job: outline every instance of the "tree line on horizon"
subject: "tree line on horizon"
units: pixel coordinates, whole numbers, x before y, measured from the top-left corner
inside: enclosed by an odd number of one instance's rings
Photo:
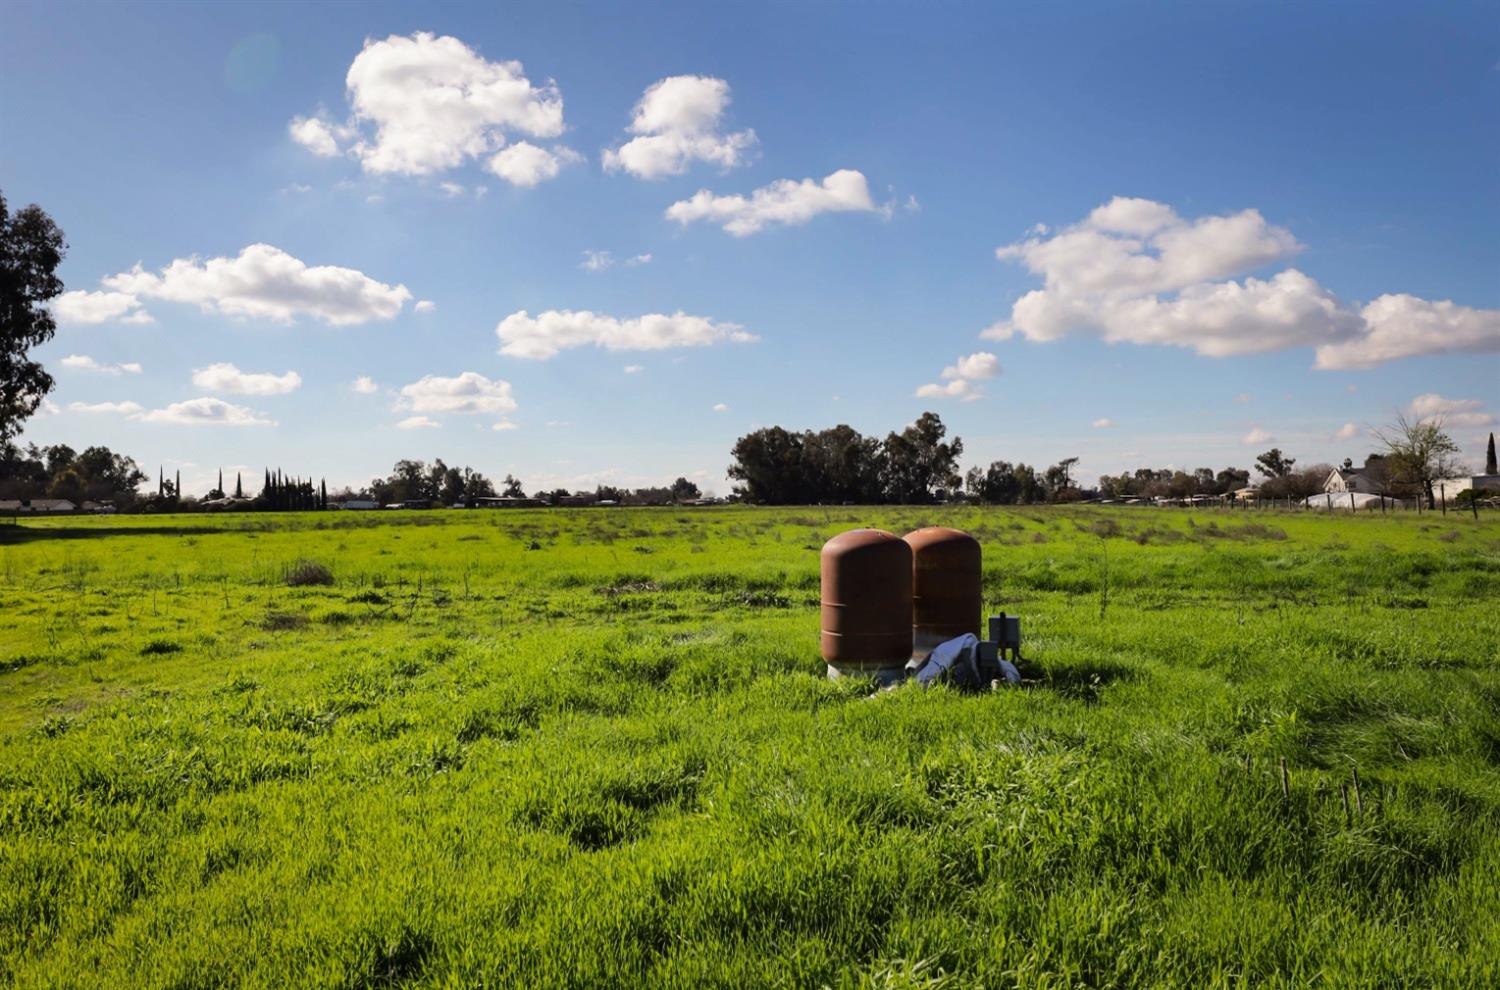
[[[431,463],[407,459],[397,460],[389,476],[374,479],[361,489],[346,488],[335,498],[371,500],[383,505],[406,502],[428,502],[449,505],[459,504],[482,498],[528,499],[549,505],[607,502],[646,505],[678,503],[700,499],[702,493],[696,483],[680,476],[669,486],[652,486],[630,489],[600,483],[592,490],[570,491],[566,488],[538,489],[528,496],[521,480],[508,473],[498,486],[481,473],[469,467],[450,467],[439,457]]]
[[[1239,467],[1182,469],[1144,467],[1116,475],[1101,475],[1094,489],[1075,485],[1072,470],[1080,458],[1069,456],[1042,470],[1001,459],[959,474],[958,460],[964,449],[959,436],[945,441],[948,432],[937,413],[925,412],[912,425],[883,439],[864,436],[845,423],[820,431],[792,432],[778,426],[760,428],[736,440],[728,475],[737,481],[736,497],[756,504],[925,504],[962,499],[987,504],[1067,503],[1088,499],[1231,497],[1252,485],[1251,471]],[[1456,444],[1437,420],[1411,420],[1398,413],[1394,424],[1373,434],[1385,450],[1369,454],[1359,471],[1383,494],[1435,503],[1434,483],[1463,473]],[[1256,498],[1301,499],[1322,492],[1335,466],[1320,463],[1297,470],[1297,461],[1276,446],[1256,457]],[[1485,474],[1497,474],[1494,434],[1489,435]],[[1342,470],[1355,470],[1353,460],[1345,459]]]

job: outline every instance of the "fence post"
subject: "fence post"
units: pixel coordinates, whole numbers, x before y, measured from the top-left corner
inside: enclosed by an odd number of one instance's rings
[[[1349,493],[1350,502],[1351,506],[1351,514],[1354,514],[1356,511],[1356,507],[1355,503],[1354,492],[1351,490]]]
[[[1442,514],[1446,516],[1446,502],[1445,485],[1441,484],[1439,486],[1439,490],[1442,508]]]

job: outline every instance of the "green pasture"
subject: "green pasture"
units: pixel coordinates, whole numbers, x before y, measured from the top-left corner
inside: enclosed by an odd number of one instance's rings
[[[152,516],[0,521],[0,984],[21,987],[1500,987],[1500,518],[1125,508],[720,508]],[[817,651],[818,547],[837,532],[864,524],[904,532],[924,523],[961,526],[983,541],[986,607],[1023,616],[1025,686],[982,695],[826,681]]]

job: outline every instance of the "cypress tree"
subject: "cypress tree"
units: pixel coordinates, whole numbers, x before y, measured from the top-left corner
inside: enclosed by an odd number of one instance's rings
[[[175,472],[174,489],[174,500],[179,501],[182,499],[180,472],[180,468]]]
[[[222,468],[220,468],[218,472],[218,481],[216,490],[222,498],[223,493],[223,479]]]
[[[319,509],[323,510],[327,510],[327,500],[326,479],[320,479]]]
[[[1491,475],[1500,473],[1500,465],[1497,465],[1497,455],[1495,439],[1493,431],[1489,433],[1486,461],[1486,473]]]
[[[159,466],[158,498],[160,499],[164,497],[164,467]]]
[[[235,498],[238,499],[243,498],[243,492],[241,476],[240,472],[237,472],[236,477],[236,483]]]

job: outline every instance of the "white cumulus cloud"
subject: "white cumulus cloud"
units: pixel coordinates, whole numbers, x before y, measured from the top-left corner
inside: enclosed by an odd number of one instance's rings
[[[548,140],[564,131],[563,99],[554,82],[532,85],[518,61],[489,61],[457,38],[418,32],[409,36],[393,35],[382,40],[369,39],[349,67],[345,81],[352,116],[342,125],[319,117],[294,119],[290,126],[293,138],[316,154],[330,156],[346,152],[359,160],[364,170],[376,174],[426,175],[449,170],[475,159],[491,156],[505,147],[514,133]],[[496,171],[513,182],[512,175]]]
[[[629,131],[637,136],[615,149],[607,149],[602,156],[605,170],[624,170],[644,180],[684,173],[693,161],[704,161],[728,169],[744,163],[757,140],[753,130],[724,133],[721,120],[730,102],[730,87],[724,80],[712,77],[685,75],[665,78],[649,86],[637,104]]]
[[[1288,230],[1268,224],[1257,210],[1249,209],[1233,214],[1185,220],[1164,204],[1119,197],[1092,212],[1085,221],[1049,235],[1042,235],[996,249],[999,259],[1019,261],[1031,272],[1044,278],[1047,289],[1066,295],[1121,292],[1134,295],[1173,291],[1201,282],[1241,273],[1289,257],[1302,249]]]
[[[263,396],[287,394],[299,388],[303,380],[294,370],[281,374],[244,372],[231,363],[221,362],[193,370],[192,383],[203,390],[237,394]]]
[[[54,318],[61,324],[90,325],[113,321],[130,324],[146,324],[154,322],[150,314],[143,309],[139,299],[134,295],[124,292],[75,290],[61,293],[50,305]]]
[[[703,221],[719,224],[732,236],[748,236],[774,224],[801,225],[823,213],[838,212],[876,212],[865,176],[857,170],[843,169],[832,173],[819,182],[809,178],[800,181],[781,179],[753,192],[749,197],[742,195],[715,195],[707,189],[701,190],[689,199],[676,202],[666,209],[666,217],[683,225]]]
[[[1425,393],[1413,399],[1407,410],[1409,416],[1422,421],[1442,422],[1446,426],[1463,428],[1489,426],[1496,422],[1495,417],[1484,411],[1484,402],[1476,399],[1450,399],[1436,393]]]
[[[927,398],[957,398],[966,401],[973,401],[982,397],[982,391],[976,388],[972,382],[964,379],[956,379],[943,383],[929,383],[918,387],[914,393],[916,397]]]
[[[355,136],[355,129],[346,125],[334,124],[320,117],[307,117],[297,116],[289,123],[288,130],[292,139],[319,157],[336,157],[341,153],[340,145],[347,142]]]
[[[1112,428],[1115,424],[1110,418],[1104,417],[1092,421],[1092,427],[1096,429],[1105,429]]]
[[[378,390],[378,385],[370,376],[358,376],[350,386],[352,391],[361,394],[375,394]]]
[[[1447,301],[1430,301],[1406,294],[1386,294],[1375,299],[1360,311],[1365,325],[1361,334],[1349,340],[1320,347],[1316,355],[1316,368],[1334,370],[1367,368],[1388,361],[1415,356],[1454,353],[1500,353],[1500,311],[1470,308]]]
[[[1187,347],[1205,356],[1223,357],[1303,347],[1315,348],[1317,369],[1367,368],[1382,362],[1421,354],[1500,352],[1500,310],[1480,310],[1403,295],[1384,295],[1357,311],[1301,271],[1289,268],[1266,278],[1231,278],[1291,257],[1303,248],[1288,230],[1268,223],[1256,209],[1186,220],[1164,203],[1118,196],[1075,224],[1057,231],[1038,223],[1023,241],[997,248],[997,258],[1020,263],[1044,283],[1015,301],[1010,316],[980,334],[987,339],[1003,339],[1018,333],[1034,341],[1051,341],[1076,332],[1095,333],[1107,341]]]
[[[143,370],[141,365],[136,362],[130,362],[114,364],[100,362],[89,356],[70,354],[61,359],[59,363],[62,367],[74,370],[93,372],[117,376],[123,374],[140,374]]]
[[[476,372],[464,372],[454,377],[429,375],[401,389],[398,407],[421,413],[448,413],[464,415],[492,414],[497,415],[513,412],[517,407],[510,383],[503,380],[492,380]]]
[[[592,344],[610,350],[656,350],[676,347],[705,346],[725,341],[748,342],[758,339],[736,324],[720,322],[679,312],[672,314],[651,314],[624,319],[588,311],[548,310],[533,317],[524,309],[508,316],[498,324],[496,332],[501,343],[500,352],[508,356],[539,359],[551,358],[563,350]]]
[[[403,419],[396,424],[397,429],[407,430],[440,427],[441,423],[424,415],[416,415]]]
[[[90,414],[112,414],[133,417],[143,412],[143,407],[131,400],[121,402],[107,402],[93,403],[73,402],[69,404],[67,408],[70,412]]]
[[[550,150],[523,141],[506,147],[491,157],[486,166],[490,172],[519,187],[531,187],[556,177],[563,166],[580,162],[582,157],[570,149],[556,145]]]
[[[712,408],[713,412],[720,413],[727,412],[730,407],[726,404],[721,402],[714,405]]]
[[[978,352],[959,358],[955,364],[944,369],[941,374],[941,378],[948,379],[986,380],[997,376],[1001,371],[1000,362],[995,354],[987,352]]]
[[[150,410],[135,417],[150,423],[181,425],[206,425],[251,426],[276,425],[273,421],[260,412],[243,406],[235,405],[213,397],[203,397],[171,404],[161,409]]]
[[[348,325],[395,317],[412,295],[404,286],[384,284],[354,269],[331,266],[312,266],[269,244],[251,244],[234,257],[176,259],[158,272],[147,271],[139,264],[127,272],[105,277],[103,283],[113,294],[137,301],[144,298],[196,305],[208,312],[289,322],[300,316],[314,317],[332,325]]]
[[[1356,425],[1352,422],[1348,422],[1339,428],[1335,435],[1339,439],[1351,439],[1357,436],[1359,431]]]
[[[1276,437],[1268,431],[1256,426],[1251,429],[1242,439],[1242,443],[1246,445],[1254,445],[1274,442]]]
[[[959,358],[954,364],[943,369],[940,376],[944,382],[921,385],[915,392],[915,396],[922,398],[956,398],[966,401],[974,401],[984,396],[983,388],[979,383],[997,376],[1002,370],[997,356],[988,352],[977,352]]]

